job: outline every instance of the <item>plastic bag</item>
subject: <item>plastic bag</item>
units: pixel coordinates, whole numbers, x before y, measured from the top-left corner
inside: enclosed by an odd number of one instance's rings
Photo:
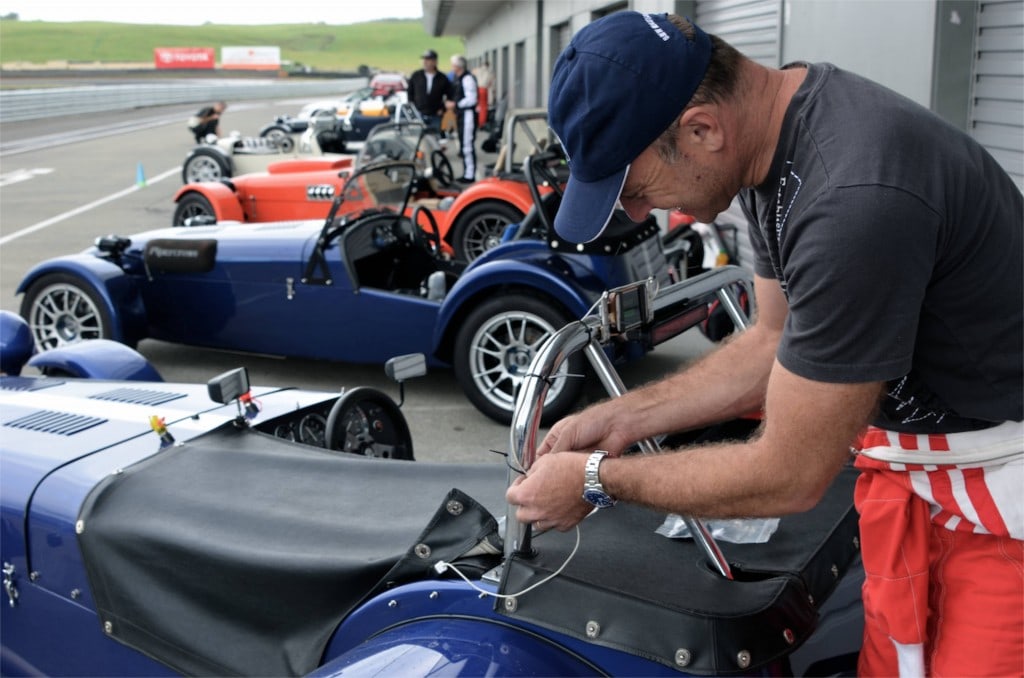
[[[778,528],[779,518],[747,518],[745,519],[717,519],[705,520],[704,524],[715,540],[738,544],[745,543],[766,543]],[[689,529],[683,518],[676,514],[668,514],[660,527],[656,528],[656,533],[672,538],[687,538],[691,537]]]

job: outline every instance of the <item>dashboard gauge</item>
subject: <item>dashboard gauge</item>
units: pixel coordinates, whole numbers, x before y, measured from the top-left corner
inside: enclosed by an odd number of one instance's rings
[[[273,435],[276,437],[291,441],[295,441],[295,431],[293,427],[290,423],[283,423],[276,426],[273,431]]]
[[[325,435],[326,433],[326,418],[320,414],[314,413],[306,414],[300,421],[298,427],[299,441],[306,444],[320,447],[324,447],[326,443]]]

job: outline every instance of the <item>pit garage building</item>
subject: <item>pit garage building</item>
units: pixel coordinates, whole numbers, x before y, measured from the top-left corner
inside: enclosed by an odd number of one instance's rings
[[[496,96],[506,96],[510,108],[545,106],[552,65],[575,31],[595,19],[616,11],[672,12],[693,18],[702,28],[721,37],[764,65],[777,67],[791,61],[827,61],[879,82],[930,108],[974,136],[995,156],[1024,191],[1024,0],[703,0],[423,0],[423,21],[429,34],[462,36],[471,68],[488,60],[495,79]]]

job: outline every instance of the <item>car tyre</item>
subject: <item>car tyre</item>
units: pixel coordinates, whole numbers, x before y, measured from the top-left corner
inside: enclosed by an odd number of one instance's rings
[[[506,228],[509,224],[521,221],[525,215],[509,203],[492,200],[472,205],[459,215],[452,228],[452,245],[456,258],[469,263],[488,250],[500,244]]]
[[[218,151],[210,147],[196,147],[185,161],[182,172],[183,182],[187,184],[208,181],[218,181],[222,179],[231,177],[232,173],[229,160]]]
[[[43,351],[89,339],[111,338],[112,320],[100,295],[94,288],[77,277],[66,274],[54,274],[41,277],[30,285],[22,301],[20,312],[28,323],[38,350]]]
[[[177,227],[189,225],[185,222],[191,218],[204,215],[216,218],[215,211],[210,201],[202,194],[193,192],[185,194],[177,203],[173,217],[172,225]]]
[[[552,335],[572,319],[551,303],[526,294],[512,294],[490,299],[473,310],[461,324],[456,338],[453,366],[456,378],[472,403],[487,416],[503,424],[511,423],[518,388],[539,348]],[[575,353],[563,364],[549,387],[544,406],[541,425],[549,425],[570,411],[584,390],[585,361],[582,353]]]
[[[261,132],[261,136],[265,138],[283,153],[291,153],[294,149],[295,143],[290,133],[282,127],[273,126],[266,129]]]

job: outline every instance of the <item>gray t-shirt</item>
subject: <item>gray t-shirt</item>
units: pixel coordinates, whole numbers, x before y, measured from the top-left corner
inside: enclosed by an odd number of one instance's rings
[[[1008,175],[978,143],[925,108],[877,84],[827,64],[813,64],[788,109],[769,175],[763,184],[741,192],[740,203],[748,218],[757,274],[779,280],[790,307],[777,357],[783,366],[804,378],[833,383],[887,381],[890,387],[874,423],[898,431],[943,432],[981,428],[992,422],[1023,419],[1024,366],[1022,236],[1024,229],[1024,197]]]

